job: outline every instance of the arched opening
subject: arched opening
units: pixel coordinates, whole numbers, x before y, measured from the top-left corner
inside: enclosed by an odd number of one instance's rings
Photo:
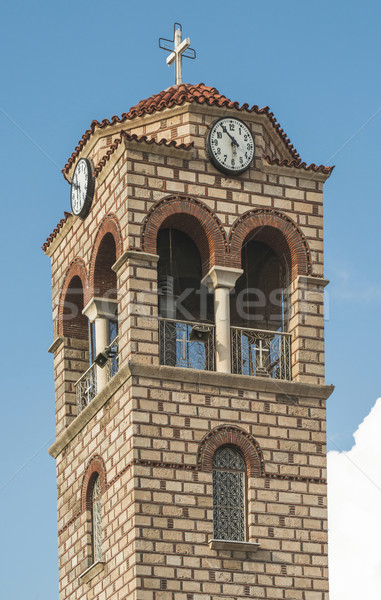
[[[202,369],[213,369],[214,353],[212,346],[214,337],[213,328],[214,315],[213,310],[213,300],[206,287],[201,284],[203,271],[200,253],[195,243],[189,235],[177,229],[165,227],[159,230],[157,238],[157,252],[159,256],[158,267],[158,281],[160,332],[160,360],[162,364]]]
[[[88,329],[89,352],[90,366],[82,375],[75,384],[76,388],[77,402],[80,411],[84,409],[105,386],[118,370],[118,340],[117,289],[117,277],[112,268],[116,261],[117,250],[114,235],[110,232],[106,232],[102,237],[98,236],[99,242],[96,242],[91,262],[90,279],[90,298],[83,310]]]
[[[142,249],[146,252],[157,254],[157,237],[160,229],[174,229],[181,231],[192,239],[200,253],[204,277],[214,264],[223,264],[226,257],[227,240],[223,227],[215,213],[200,201],[181,196],[183,197],[168,197],[164,198],[152,207],[142,224]]]
[[[98,338],[100,334],[99,331],[102,330],[102,343],[97,343],[96,336],[97,326],[96,320],[92,320],[90,327],[90,351],[92,360],[94,360],[98,353],[103,351],[104,347],[113,342],[116,338],[118,334],[118,330],[117,299],[117,276],[115,272],[112,268],[116,261],[116,245],[114,237],[112,233],[109,232],[104,235],[99,245],[95,261],[94,272],[94,288],[93,292],[95,298],[103,298],[106,300],[112,300],[115,302],[106,302],[98,306],[98,311],[97,316],[103,320],[101,329],[98,328]],[[111,366],[114,375],[117,370],[117,365],[111,365]],[[115,347],[112,354],[116,354],[117,350]]]
[[[101,491],[101,482],[99,474],[96,474],[91,481],[91,542],[92,564],[103,560],[102,545],[103,536],[102,523],[102,514]]]
[[[96,257],[94,271],[94,297],[103,298],[101,297],[116,299],[117,297],[117,279],[116,274],[111,267],[116,261],[116,246],[114,238],[111,233],[106,233],[102,239],[99,246]]]
[[[290,254],[288,246],[280,233],[269,227],[265,227],[249,236],[243,244],[241,253],[242,275],[237,281],[231,297],[232,351],[233,372],[243,374],[285,379],[291,379],[290,362],[290,339],[287,333],[289,316]]]
[[[283,255],[279,256],[269,245],[257,240],[250,240],[243,244],[241,257],[243,273],[236,283],[231,299],[231,323],[236,326],[278,331],[285,331],[287,327],[288,316],[287,293],[289,282],[289,272],[287,258]]]
[[[157,241],[157,250],[159,257],[158,265],[159,309],[160,316],[191,321],[198,321],[213,322],[213,310],[212,299],[208,293],[206,287],[201,285],[202,273],[202,267],[200,254],[196,245],[188,235],[176,229],[166,228],[159,231]]]
[[[103,460],[99,455],[95,455],[90,459],[83,479],[81,493],[81,507],[86,516],[86,535],[85,540],[88,567],[99,561],[104,562],[102,547],[104,532],[102,524],[102,516],[103,508],[102,495],[107,490],[105,465]]]
[[[247,529],[246,520],[246,504],[247,472],[245,460],[240,450],[236,446],[226,445],[218,448],[214,454],[213,459],[213,510],[214,538],[218,540],[245,541]]]
[[[88,340],[88,320],[82,313],[84,306],[84,292],[82,282],[79,276],[77,275],[71,279],[66,292],[63,304],[62,315],[62,330],[65,337]]]

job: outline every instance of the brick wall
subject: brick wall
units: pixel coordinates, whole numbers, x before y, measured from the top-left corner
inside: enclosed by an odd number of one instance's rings
[[[149,374],[138,364],[134,374],[58,456],[58,462],[61,598],[95,597],[102,592],[105,598],[170,599],[183,600],[189,592],[202,599],[258,597],[274,598],[327,599],[327,545],[325,459],[325,399],[321,397],[287,395],[225,386],[181,380],[181,374],[176,368],[150,368]],[[199,460],[203,439],[218,428],[228,428],[232,424],[255,439],[263,459],[261,473],[255,472],[248,477],[248,541],[261,543],[257,553],[209,549],[208,541],[213,538],[212,474]],[[78,577],[87,565],[86,525],[88,517],[81,501],[86,468],[92,456],[101,456],[105,464],[106,484],[102,496],[103,514],[105,571],[85,585]]]
[[[191,150],[128,141],[120,143],[97,173],[94,202],[87,219],[69,218],[46,251],[52,259],[53,315],[56,336],[63,336],[62,303],[72,277],[81,277],[85,306],[94,293],[97,254],[105,234],[114,237],[119,311],[120,372],[99,395],[107,399],[96,411],[90,404],[77,420],[74,383],[87,366],[87,340],[64,336],[54,344],[58,450],[51,450],[57,461],[60,599],[139,600],[230,600],[247,597],[300,600],[328,600],[327,575],[325,455],[325,398],[330,394],[324,386],[323,252],[322,173],[263,163],[263,154],[282,159],[286,155],[261,117],[254,114],[237,115],[249,123],[255,136],[256,154],[252,168],[239,177],[226,178],[212,167],[205,154],[205,133],[209,124],[227,111],[186,105],[128,122],[129,132],[195,144]],[[234,234],[247,223],[265,219],[290,224],[281,234],[294,239],[291,288],[292,312],[290,323],[294,383],[261,382],[259,378],[232,376],[225,380],[212,373],[197,373],[158,366],[157,288],[155,246],[155,218],[184,230],[189,225],[175,212],[158,214],[173,205],[204,223],[188,229],[201,253],[205,272],[211,264],[239,266],[239,243],[234,244]],[[260,472],[251,472],[248,481],[248,540],[262,545],[257,553],[210,549],[207,541],[213,536],[212,473],[199,461],[203,440],[213,429],[234,426],[256,443],[264,463]],[[80,576],[89,565],[89,515],[81,501],[86,470],[92,457],[100,456],[104,464],[106,482],[102,493],[105,569],[88,581]],[[96,166],[119,135],[122,125],[109,126],[93,145],[89,142],[85,150]]]

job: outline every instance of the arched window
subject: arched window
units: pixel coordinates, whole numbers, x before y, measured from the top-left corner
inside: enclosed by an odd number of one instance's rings
[[[193,240],[185,233],[176,229],[164,228],[159,231],[157,239],[157,250],[159,257],[158,268],[159,315],[160,363],[165,365],[209,370],[214,370],[214,338],[213,323],[214,319],[213,300],[206,287],[201,285],[202,273],[202,264],[199,250]]]
[[[84,313],[89,320],[90,369],[84,374],[79,391],[80,398],[79,403],[83,409],[106,386],[108,382],[116,373],[118,369],[118,342],[117,276],[112,267],[116,261],[116,243],[112,232],[107,232],[95,243],[90,270],[90,291],[93,296],[84,309]]]
[[[207,295],[207,287],[201,290],[202,268],[200,253],[194,242],[188,235],[176,229],[161,229],[158,234],[157,243],[157,251],[159,256],[158,267],[158,281],[161,294],[159,308],[160,316],[190,321],[213,321],[213,310],[212,297]]]
[[[246,463],[239,449],[234,446],[226,445],[217,449],[213,458],[213,504],[214,538],[220,540],[241,541],[245,541],[246,535]]]
[[[233,325],[264,330],[286,330],[288,317],[286,295],[289,283],[289,272],[287,259],[283,256],[279,257],[270,246],[260,241],[251,240],[244,243],[242,250],[242,267],[244,272],[236,282],[235,289],[231,304],[231,321]]]
[[[261,233],[266,242],[255,239],[245,241],[242,248],[242,262],[243,274],[237,281],[234,292],[231,297],[232,351],[232,362],[233,372],[248,375],[264,376],[279,379],[291,379],[290,352],[290,337],[287,333],[289,317],[289,303],[288,299],[290,279],[289,274],[289,256],[284,255],[275,244],[275,233],[269,231]],[[270,244],[274,244],[274,249]]]
[[[101,483],[99,475],[96,473],[93,484],[91,496],[91,527],[92,549],[92,562],[94,563],[99,561],[103,561],[102,544],[103,533],[102,528],[102,515],[101,492]]]
[[[94,271],[94,296],[98,298],[103,298],[116,301],[117,297],[117,278],[116,273],[112,270],[112,266],[116,261],[116,245],[114,237],[111,233],[106,233],[102,239],[99,246],[96,257]],[[116,338],[118,333],[117,310],[117,304],[116,303],[109,303],[107,313],[114,312],[114,315],[107,314],[107,319],[108,323],[106,336],[101,345],[97,347],[96,335],[94,323],[92,325],[90,332],[92,356],[94,357],[98,352],[104,349],[99,347],[105,342],[107,344],[111,342]]]
[[[112,266],[116,261],[116,245],[114,237],[111,233],[106,233],[100,243],[97,251],[94,270],[94,296],[100,297],[117,299],[117,278],[116,273],[112,270]]]
[[[79,276],[75,275],[71,279],[66,292],[63,304],[62,317],[62,331],[64,336],[79,339],[88,339],[88,320],[82,313],[84,306],[84,292],[82,282]]]

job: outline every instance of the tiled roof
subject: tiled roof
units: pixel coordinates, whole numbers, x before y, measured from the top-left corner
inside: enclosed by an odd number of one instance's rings
[[[250,107],[246,102],[240,106],[238,102],[234,102],[219,93],[216,88],[207,86],[203,83],[195,84],[181,84],[173,86],[140,102],[129,110],[129,112],[123,114],[119,117],[115,115],[110,119],[104,119],[100,122],[96,120],[92,121],[90,129],[86,130],[62,171],[66,174],[78,155],[96,129],[101,129],[113,124],[122,123],[128,120],[168,108],[180,105],[186,102],[193,102],[210,106],[216,106],[234,109],[245,112],[253,112],[257,114],[265,114],[291,154],[297,162],[301,160],[298,153],[268,107],[259,108],[257,105]]]
[[[321,165],[317,166],[316,164],[312,163],[307,166],[306,162],[301,162],[297,160],[288,161],[285,159],[281,160],[277,158],[272,159],[268,156],[265,156],[265,159],[268,164],[273,165],[291,167],[301,169],[308,171],[320,172],[326,174],[330,174],[334,168],[334,166],[330,166],[332,167]]]
[[[45,252],[57,235],[64,225],[72,215],[72,213],[64,211],[64,218],[61,219],[58,223],[56,227],[53,231],[48,237],[46,241],[42,246],[42,250]]]
[[[103,158],[102,158],[94,169],[94,177],[97,177],[100,173],[112,154],[113,154],[118,147],[122,141],[122,138],[126,139],[130,141],[142,142],[151,145],[153,144],[159,146],[174,147],[178,149],[186,150],[190,150],[194,146],[193,142],[185,144],[186,143],[178,143],[174,140],[169,141],[165,139],[161,139],[160,141],[156,141],[154,138],[148,139],[146,135],[138,136],[135,134],[131,134],[123,130],[120,133],[120,138],[115,139],[114,143],[110,145],[109,149]]]
[[[94,171],[94,177],[98,176],[106,164],[110,157],[118,147],[122,141],[122,139],[126,139],[130,141],[142,142],[150,145],[154,144],[158,146],[175,147],[178,149],[189,150],[194,146],[193,142],[185,144],[183,143],[179,144],[174,140],[169,141],[165,139],[158,141],[154,139],[148,139],[147,136],[138,136],[135,134],[131,134],[122,130],[119,138],[115,140],[113,144],[109,148],[106,154],[99,162]],[[56,227],[48,237],[46,241],[42,246],[43,251],[46,251],[49,246],[68,219],[73,214],[65,211],[64,218],[60,220]]]

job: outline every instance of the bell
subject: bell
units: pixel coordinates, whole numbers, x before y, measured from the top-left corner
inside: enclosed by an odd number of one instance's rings
[[[201,342],[206,343],[209,338],[211,332],[211,328],[207,326],[199,325],[194,325],[191,330],[189,337],[190,342],[191,341],[197,341]]]

